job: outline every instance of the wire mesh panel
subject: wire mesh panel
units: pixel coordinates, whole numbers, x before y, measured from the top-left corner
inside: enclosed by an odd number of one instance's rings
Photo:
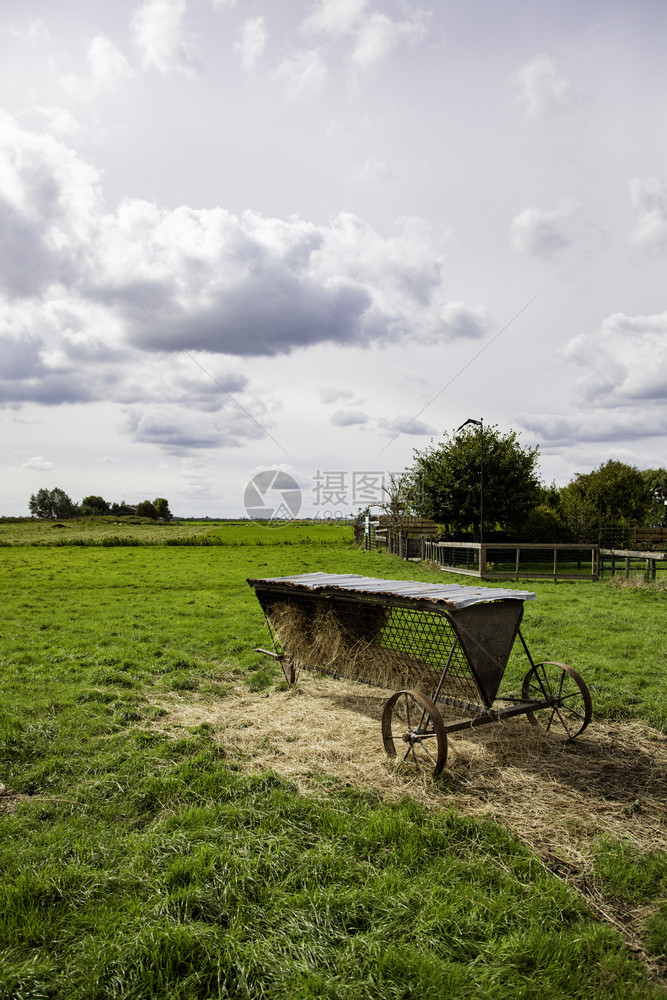
[[[482,711],[479,688],[463,647],[448,616],[435,610],[379,603],[361,598],[311,597],[257,592],[274,635],[296,668],[322,669],[340,676],[390,688],[417,688],[442,704],[453,703],[474,711]]]

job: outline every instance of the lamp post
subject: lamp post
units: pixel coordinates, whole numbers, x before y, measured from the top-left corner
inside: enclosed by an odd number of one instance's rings
[[[483,542],[484,514],[483,497],[484,479],[484,453],[483,449],[484,441],[484,431],[483,418],[479,420],[469,418],[457,429],[457,433],[470,424],[479,426],[480,430],[480,546]]]

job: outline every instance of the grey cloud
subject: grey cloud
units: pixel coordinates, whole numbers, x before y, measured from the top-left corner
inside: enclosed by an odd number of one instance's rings
[[[92,402],[95,397],[91,390],[84,384],[79,376],[69,373],[49,373],[38,379],[21,379],[14,381],[0,379],[0,405],[18,406],[30,402],[51,406],[69,403]]]
[[[637,224],[631,235],[631,241],[643,250],[660,251],[667,248],[667,184],[660,178],[654,177],[634,178],[630,183],[630,194],[632,203],[637,210]]]
[[[39,294],[46,285],[65,276],[68,269],[60,254],[56,254],[46,246],[38,227],[33,225],[27,218],[5,199],[0,198],[0,256],[2,260],[0,271],[0,286],[10,297],[23,297]]]
[[[468,307],[459,302],[453,302],[448,304],[442,309],[441,318],[444,326],[450,337],[476,339],[484,336],[489,327],[489,321],[485,311],[480,307]]]
[[[355,411],[339,409],[331,416],[331,424],[341,427],[367,424],[369,417],[361,411]]]
[[[604,442],[622,440],[634,440],[654,436],[664,436],[667,432],[667,416],[660,410],[654,409],[649,412],[642,410],[619,409],[606,411],[600,410],[582,411],[572,415],[564,416],[560,414],[520,414],[518,420],[521,426],[549,444],[565,446],[574,442]]]
[[[223,209],[195,210],[184,206],[171,212],[139,199],[122,201],[114,212],[105,213],[99,189],[99,174],[59,141],[25,131],[0,112],[0,145],[10,167],[4,202],[0,202],[0,249],[5,248],[4,283],[11,297],[35,296],[57,281],[47,303],[32,302],[34,325],[51,327],[49,348],[84,369],[94,362],[107,370],[102,383],[120,381],[108,372],[127,367],[126,343],[142,352],[171,354],[183,350],[251,357],[280,355],[321,343],[366,346],[418,335],[424,342],[482,335],[489,325],[484,310],[444,299],[443,252],[425,222],[404,219],[392,236],[384,237],[362,220],[346,212],[319,226],[297,218],[282,220],[247,212],[237,216]],[[201,392],[202,405],[213,406],[214,390]],[[150,0],[151,17],[164,7],[165,0]],[[158,20],[150,21],[160,38]]]
[[[248,441],[261,438],[264,432],[261,427],[241,411],[230,410],[214,418],[203,418],[198,414],[193,414],[180,407],[168,407],[130,408],[126,413],[126,434],[135,442],[156,445],[174,455],[187,455],[190,451],[223,447],[240,447]]]
[[[220,293],[206,311],[199,311],[195,304],[188,315],[170,315],[161,325],[167,326],[174,339],[167,339],[159,329],[138,316],[131,338],[134,345],[145,350],[201,350],[243,356],[271,356],[288,353],[293,349],[323,342],[354,343],[363,341],[363,316],[372,303],[369,294],[363,289],[350,284],[328,288],[307,279],[300,279],[285,269],[274,267],[268,270],[248,276],[236,286]]]
[[[545,210],[538,208],[527,208],[512,219],[510,234],[512,247],[515,251],[528,256],[535,256],[551,259],[562,249],[570,245],[571,238],[567,230],[567,222],[572,209],[566,206],[555,210]]]
[[[0,337],[0,377],[6,381],[29,378],[44,373],[44,367],[41,360],[40,353],[44,345],[40,339],[29,334],[25,334],[22,340]]]
[[[324,404],[331,404],[343,400],[350,399],[355,395],[350,391],[332,388],[325,388],[320,390],[320,398]]]
[[[400,434],[405,434],[417,436],[430,435],[437,433],[436,429],[430,425],[417,419],[412,419],[408,416],[398,416],[390,419],[386,418],[379,418],[377,422],[378,429],[389,435]]]

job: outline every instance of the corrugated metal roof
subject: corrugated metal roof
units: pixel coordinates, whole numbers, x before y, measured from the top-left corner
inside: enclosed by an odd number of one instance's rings
[[[343,592],[390,596],[442,604],[451,609],[459,609],[486,602],[511,599],[524,601],[537,599],[533,592],[477,586],[463,586],[455,584],[437,584],[414,581],[385,580],[356,574],[332,574],[320,572],[314,572],[299,575],[258,579],[248,579],[248,583],[254,588],[274,584],[285,590],[328,591],[337,590]]]

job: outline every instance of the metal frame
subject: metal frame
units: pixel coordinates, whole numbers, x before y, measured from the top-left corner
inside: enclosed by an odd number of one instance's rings
[[[299,577],[248,581],[255,589],[273,639],[274,651],[256,648],[280,662],[287,681],[295,684],[299,668],[328,670],[373,684],[398,688],[385,704],[382,720],[382,738],[388,756],[399,756],[400,743],[406,744],[404,759],[440,774],[446,760],[448,734],[525,715],[532,724],[538,724],[536,713],[547,711],[546,730],[560,729],[569,742],[585,730],[592,714],[590,694],[579,674],[566,664],[551,662],[535,663],[520,629],[524,600],[535,596],[524,592],[484,590],[465,587],[450,587],[469,602],[461,606],[430,596],[429,586],[406,582],[348,578],[352,584],[327,586],[327,574],[309,574]],[[283,647],[271,616],[277,616],[276,607],[298,606],[307,632],[313,631],[312,645],[297,654]],[[519,698],[499,693],[506,666],[518,636],[529,664]],[[317,645],[317,621],[326,618],[336,629],[345,662],[327,660],[326,648]],[[443,718],[454,709],[462,713],[456,718]],[[312,575],[323,581],[308,589]],[[374,591],[368,585],[384,585]],[[462,592],[474,591],[472,598]]]

